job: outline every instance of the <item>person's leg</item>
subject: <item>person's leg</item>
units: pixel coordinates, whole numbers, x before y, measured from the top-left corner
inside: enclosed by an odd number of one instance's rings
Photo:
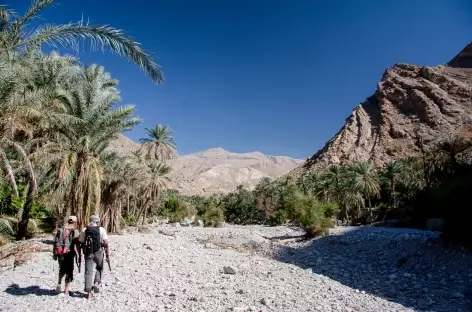
[[[90,299],[92,289],[94,266],[94,257],[95,256],[91,255],[85,259],[85,292],[87,292]]]
[[[103,271],[104,253],[103,249],[100,249],[99,251],[95,253],[94,258],[94,260],[96,264],[96,270],[94,282],[94,291],[98,293],[99,292],[99,288],[101,284],[102,273]]]
[[[57,260],[58,260],[59,267],[59,271],[58,280],[56,288],[56,292],[59,293],[61,292],[61,288],[62,280],[63,279],[65,274],[64,269],[64,262],[61,256],[59,256]]]
[[[65,289],[64,291],[67,296],[68,293],[70,288],[70,284],[73,280],[74,266],[74,255],[72,252],[65,257],[65,271],[66,275],[65,280]]]

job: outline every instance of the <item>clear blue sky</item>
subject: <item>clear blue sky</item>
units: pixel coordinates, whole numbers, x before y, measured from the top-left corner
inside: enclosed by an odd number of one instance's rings
[[[179,153],[185,154],[213,147],[221,147],[234,152],[260,151],[267,154],[304,158],[312,155],[338,131],[354,107],[374,92],[377,83],[386,68],[398,62],[433,65],[446,63],[472,39],[472,0],[344,0],[298,0],[294,1],[258,0],[154,0],[131,1],[115,0],[59,0],[59,6],[46,11],[41,15],[50,22],[61,23],[80,20],[82,15],[94,24],[107,24],[124,29],[146,49],[152,51],[167,77],[164,84],[156,86],[135,66],[109,53],[83,51],[78,55],[83,63],[100,63],[119,81],[124,103],[137,104],[137,114],[143,118],[143,123],[126,134],[136,141],[142,136],[144,127],[150,127],[158,123],[170,125],[174,130]],[[29,0],[5,0],[21,12]]]

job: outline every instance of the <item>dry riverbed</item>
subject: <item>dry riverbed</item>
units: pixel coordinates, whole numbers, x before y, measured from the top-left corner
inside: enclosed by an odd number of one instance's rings
[[[470,294],[472,279],[472,256],[468,252],[444,251],[435,233],[411,230],[378,228],[336,228],[330,236],[309,241],[283,240],[301,234],[298,230],[285,227],[231,226],[218,229],[186,227],[154,226],[150,232],[111,236],[112,255],[112,272],[105,268],[102,291],[93,300],[87,301],[83,296],[83,274],[76,275],[70,296],[56,295],[54,291],[58,267],[49,252],[36,253],[28,264],[0,271],[0,311],[45,311],[68,310],[107,311],[283,311],[291,312],[314,311],[448,311],[461,312],[470,311]]]

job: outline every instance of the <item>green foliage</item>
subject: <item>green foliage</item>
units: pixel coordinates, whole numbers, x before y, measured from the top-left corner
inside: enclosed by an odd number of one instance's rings
[[[189,217],[189,207],[183,202],[177,198],[170,198],[165,202],[164,206],[165,212],[164,211],[165,217],[166,215],[169,220],[169,222],[182,222],[185,218]]]
[[[52,217],[52,211],[47,207],[37,202],[33,202],[30,215],[33,219],[48,218]]]
[[[206,227],[221,227],[222,224],[224,220],[224,216],[223,212],[221,208],[217,206],[213,202],[209,202],[205,204],[204,203],[204,207],[201,211],[200,209],[199,217],[201,217]]]
[[[284,209],[293,223],[304,228],[308,236],[315,236],[327,234],[329,228],[333,226],[332,218],[331,216],[335,214],[337,207],[335,203],[324,203],[319,201],[313,196],[304,194],[298,190],[291,189],[286,192],[284,199]]]
[[[252,224],[260,222],[260,216],[259,212],[255,209],[253,193],[245,189],[241,186],[238,186],[237,191],[229,194],[222,199],[222,205],[224,213],[225,219],[228,222],[238,224]]]

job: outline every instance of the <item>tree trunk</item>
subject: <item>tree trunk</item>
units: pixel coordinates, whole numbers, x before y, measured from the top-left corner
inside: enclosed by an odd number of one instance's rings
[[[142,224],[145,225],[147,216],[147,213],[148,209],[145,209],[144,212],[143,216],[143,220]]]
[[[21,156],[26,165],[28,172],[28,177],[29,177],[28,181],[29,185],[26,199],[23,208],[21,219],[18,226],[17,238],[18,240],[26,238],[27,230],[28,222],[29,222],[31,206],[32,206],[37,189],[37,183],[34,171],[31,163],[27,155],[25,150],[16,142],[12,142],[12,144],[15,149]]]
[[[101,180],[100,175],[97,169],[95,171],[96,184],[95,191],[95,203],[94,214],[99,215],[100,215],[100,211],[101,193]]]
[[[130,212],[129,208],[130,210],[130,196],[128,192],[127,193],[127,217],[129,217]],[[121,205],[121,202],[120,203]]]
[[[11,186],[14,194],[16,197],[20,197],[19,196],[18,190],[14,175],[13,170],[8,159],[4,150],[0,148],[0,155],[1,161],[3,164],[4,171],[7,178],[8,182]]]

